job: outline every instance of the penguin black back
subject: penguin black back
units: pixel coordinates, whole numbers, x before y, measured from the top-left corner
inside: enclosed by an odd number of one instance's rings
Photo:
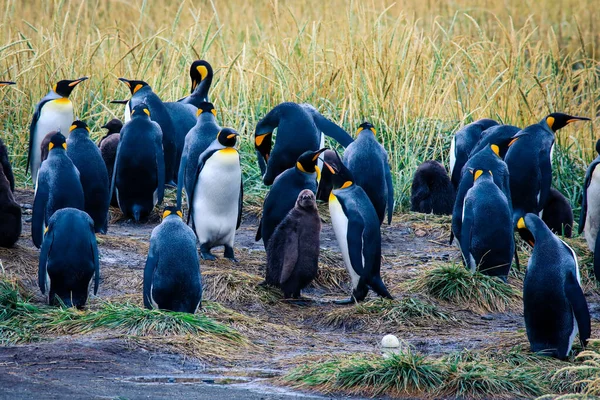
[[[39,248],[41,246],[45,227],[53,214],[63,208],[74,208],[84,210],[84,195],[78,171],[66,152],[67,146],[65,138],[61,133],[56,133],[51,139],[49,146],[50,151],[48,157],[42,164],[38,172],[36,189],[34,199],[32,221],[32,238],[35,246]]]
[[[161,224],[153,229],[150,241],[150,246],[144,272],[144,304],[146,308],[158,308],[178,312],[194,313],[201,306],[202,286],[199,262],[196,245],[196,237],[192,229],[183,222],[181,209],[175,207],[165,207]]]
[[[298,196],[295,206],[277,227],[268,244],[266,275],[266,284],[282,288],[285,298],[299,298],[301,290],[305,288],[317,276],[320,245],[320,239],[321,223],[317,208],[315,195],[311,190],[305,189]]]
[[[509,204],[509,199],[494,182],[490,171],[476,170],[473,174],[474,183],[465,196],[463,211],[461,236],[458,237],[463,258],[468,269],[474,272],[478,269],[483,274],[500,277],[506,281],[509,273],[514,252],[514,240],[512,215]]]
[[[256,240],[262,239],[266,250],[268,248],[268,243],[272,234],[291,209],[293,209],[299,194],[302,190],[308,189],[315,193],[317,189],[316,181],[317,173],[317,160],[319,156],[325,149],[315,151],[305,151],[298,159],[295,167],[290,168],[278,176],[264,200],[262,218],[259,224]]]
[[[162,203],[164,192],[164,161],[162,149],[162,140],[160,126],[150,119],[150,111],[143,102],[132,110],[132,119],[124,125],[120,135],[120,140],[115,163],[111,192],[115,189],[120,209],[125,215],[131,216],[137,221],[148,216],[156,204]]]
[[[376,140],[375,135],[376,131],[372,124],[365,122],[359,126],[356,140],[348,145],[344,153],[344,162],[353,175],[355,184],[359,185],[366,193],[376,210],[380,223],[383,223],[387,208],[387,221],[389,225],[392,219],[394,200],[394,191],[389,163],[387,153],[381,144]]]
[[[48,300],[51,305],[59,305],[57,297],[68,307],[74,306],[82,309],[86,304],[91,284],[94,278],[94,294],[97,294],[100,278],[99,258],[92,220],[85,212],[72,208],[65,208],[57,211],[50,219],[47,230],[44,235],[43,245],[40,252],[38,276],[39,287],[43,294],[48,294]]]
[[[568,199],[564,195],[554,188],[551,188],[550,190],[548,199],[542,213],[542,219],[553,233],[569,238],[571,238],[573,225],[574,221],[572,209]]]
[[[12,167],[9,160],[7,147],[0,138],[0,166],[3,170],[3,174],[8,181],[10,186],[10,190],[14,192],[14,176],[13,172]]]
[[[498,124],[496,121],[489,119],[482,119],[462,127],[455,133],[451,143],[450,154],[450,169],[451,181],[456,190],[460,182],[463,167],[467,161],[472,150],[480,139],[483,131]]]
[[[85,122],[78,120],[74,121],[70,129],[71,132],[67,141],[67,154],[79,172],[81,184],[83,189],[85,202],[84,209],[92,218],[94,222],[95,232],[106,234],[108,226],[108,213],[111,197],[109,193],[110,184],[108,176],[108,172],[100,150],[89,137],[89,128]]]
[[[0,247],[12,247],[18,239],[22,230],[22,222],[21,217],[22,213],[21,208],[18,203],[16,203],[8,180],[5,175],[3,168],[0,168]]]
[[[591,333],[590,313],[581,286],[578,265],[576,255],[568,245],[553,234],[538,216],[530,213],[518,220],[517,227],[532,232],[534,244],[523,286],[524,317],[527,334],[531,347],[531,351],[563,359],[568,356],[576,333],[579,332],[580,343],[585,347]]]
[[[454,204],[455,196],[455,191],[453,186],[443,165],[436,161],[430,160],[424,162],[419,166],[414,174],[411,191],[411,211],[428,214],[431,213],[438,215],[451,215]]]

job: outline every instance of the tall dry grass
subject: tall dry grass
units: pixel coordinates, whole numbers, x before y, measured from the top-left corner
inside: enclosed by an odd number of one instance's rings
[[[20,182],[31,184],[24,176],[28,126],[34,106],[56,80],[88,75],[92,78],[77,88],[73,95],[78,117],[88,120],[95,136],[101,135],[97,128],[110,118],[122,115],[122,106],[109,105],[109,100],[125,98],[128,92],[115,78],[123,76],[147,80],[164,100],[176,100],[189,91],[188,66],[195,59],[204,58],[213,64],[216,73],[211,94],[223,125],[233,126],[243,134],[245,184],[250,194],[262,194],[250,138],[256,122],[272,107],[282,101],[308,102],[352,133],[363,119],[369,119],[378,127],[379,137],[389,151],[399,200],[406,206],[412,175],[419,162],[433,157],[445,162],[451,133],[458,125],[486,116],[521,126],[533,123],[551,111],[564,111],[580,115],[594,116],[600,101],[597,51],[600,41],[600,10],[593,0],[551,0],[514,2],[406,0],[394,3],[376,0],[366,1],[238,1],[120,0],[58,1],[0,0],[0,78],[18,81],[18,87],[5,88],[0,92],[2,138],[8,143]],[[565,129],[558,134],[556,184],[576,202],[583,169],[593,154],[594,122]]]

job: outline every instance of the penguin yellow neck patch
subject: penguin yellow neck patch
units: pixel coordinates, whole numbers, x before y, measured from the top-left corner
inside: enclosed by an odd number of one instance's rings
[[[353,182],[351,181],[346,181],[341,187],[341,189],[344,189],[349,187],[353,185]]]
[[[54,103],[62,105],[66,105],[71,103],[69,99],[65,97],[62,97],[55,100],[54,99]]]
[[[547,117],[546,120],[547,125],[552,129],[553,127],[553,125],[555,121],[554,117]]]
[[[333,190],[331,193],[330,191],[329,202],[337,201],[337,197],[333,194]]]

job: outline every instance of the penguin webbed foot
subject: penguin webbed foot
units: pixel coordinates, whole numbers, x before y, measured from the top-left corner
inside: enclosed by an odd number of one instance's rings
[[[224,257],[232,261],[232,262],[236,263],[240,262],[235,258],[233,248],[228,246],[225,246]]]
[[[354,297],[350,297],[349,299],[343,300],[336,300],[332,303],[339,305],[347,305],[356,303],[356,301]]]
[[[204,260],[212,261],[216,260],[216,256],[214,255],[209,251],[205,252],[201,252],[201,258]]]

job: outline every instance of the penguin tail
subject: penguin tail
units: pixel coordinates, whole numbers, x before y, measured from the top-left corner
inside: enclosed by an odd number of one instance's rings
[[[384,298],[391,299],[393,299],[393,297],[389,292],[380,277],[375,277],[370,283],[369,285],[373,291],[374,291],[380,296]]]
[[[142,207],[138,205],[134,205],[133,208],[133,216],[135,221],[138,222],[140,221],[141,217],[141,215]]]

